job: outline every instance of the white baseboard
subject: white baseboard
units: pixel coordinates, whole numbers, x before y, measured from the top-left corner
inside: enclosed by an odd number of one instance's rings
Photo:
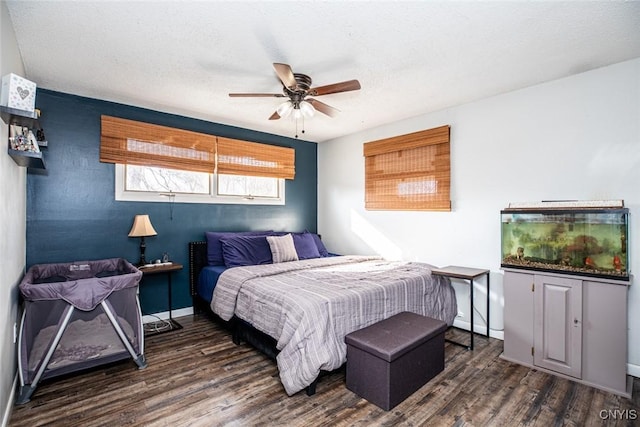
[[[143,323],[151,323],[156,321],[159,319],[165,320],[169,319],[169,311],[161,312],[143,316]],[[193,307],[187,307],[171,311],[172,318],[174,318],[191,315],[194,313]],[[455,319],[453,325],[455,327],[469,331],[470,327],[470,323],[459,319]],[[502,340],[504,340],[504,331],[491,329],[490,332],[490,337]],[[486,335],[486,325],[475,325],[474,332],[482,335]],[[640,369],[639,365],[638,369]]]
[[[165,320],[169,319],[169,311],[164,311],[166,312],[161,312],[142,316],[143,323],[151,323],[156,321],[159,319]],[[186,316],[193,315],[193,307],[186,307],[181,309],[171,310],[171,317],[174,318]]]
[[[143,316],[143,323],[151,323],[157,321],[158,319],[167,320],[170,312],[166,311]],[[4,427],[8,421],[11,412],[10,409],[14,403],[15,395],[15,391],[17,384],[18,378],[16,374],[8,408],[4,416],[2,426]],[[193,307],[188,307],[175,310],[172,310],[171,314],[173,318],[193,315]],[[640,365],[631,364],[627,364],[627,373],[634,377],[640,378]],[[470,327],[470,323],[459,319],[455,319],[453,325],[453,326],[464,330],[469,331]],[[490,337],[502,340],[504,340],[504,331],[490,329]],[[486,325],[475,325],[474,332],[482,335],[486,335]]]
[[[637,365],[628,363],[627,366],[627,374],[637,378],[640,378],[640,365]]]
[[[8,399],[7,404],[5,411],[3,415],[1,427],[6,427],[10,419],[13,407],[15,403],[15,397],[18,381],[18,372],[16,371],[10,394]]]
[[[469,331],[470,329],[470,322],[461,320],[457,318],[454,321],[453,326],[461,329]],[[497,330],[491,329],[489,334],[491,338],[495,338],[497,339],[504,340],[504,330]],[[486,337],[487,330],[486,325],[477,325],[477,323],[474,327],[474,332],[478,334],[485,335]]]

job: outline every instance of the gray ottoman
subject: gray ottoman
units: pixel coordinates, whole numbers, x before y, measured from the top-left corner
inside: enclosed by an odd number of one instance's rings
[[[345,338],[347,349],[346,387],[350,390],[385,410],[390,410],[425,384],[444,369],[444,335],[447,325],[442,321],[408,312],[403,312],[389,318],[349,334]]]

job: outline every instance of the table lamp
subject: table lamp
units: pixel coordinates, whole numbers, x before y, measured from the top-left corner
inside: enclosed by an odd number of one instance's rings
[[[157,234],[150,221],[149,216],[145,214],[146,215],[136,215],[134,219],[133,225],[128,235],[130,237],[141,237],[140,248],[140,255],[139,266],[146,265],[145,255],[145,251],[146,247],[145,242],[145,237],[158,235]]]

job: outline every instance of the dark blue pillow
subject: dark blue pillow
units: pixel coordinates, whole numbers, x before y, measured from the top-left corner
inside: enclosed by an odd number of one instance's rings
[[[251,236],[270,235],[273,231],[247,231],[243,232],[205,232],[205,236],[207,243],[207,259],[208,265],[214,266],[219,265],[225,265],[223,254],[222,244],[220,240],[222,238],[228,238],[236,236]]]
[[[268,264],[272,263],[272,255],[270,246],[265,236],[251,236],[237,235],[233,237],[221,238],[222,248],[225,267],[232,267],[252,265]]]
[[[299,259],[307,259],[318,258],[321,256],[318,249],[314,239],[310,233],[292,233],[294,245]]]
[[[315,242],[319,253],[321,257],[328,257],[329,255],[328,251],[324,245],[322,241],[318,235],[313,233],[310,233]]]

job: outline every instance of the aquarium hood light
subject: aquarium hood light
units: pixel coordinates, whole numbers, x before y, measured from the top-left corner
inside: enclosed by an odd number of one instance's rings
[[[559,200],[553,201],[549,201],[531,202],[510,202],[508,208],[511,209],[528,209],[551,208],[563,208],[568,209],[591,208],[624,208],[624,200]]]

